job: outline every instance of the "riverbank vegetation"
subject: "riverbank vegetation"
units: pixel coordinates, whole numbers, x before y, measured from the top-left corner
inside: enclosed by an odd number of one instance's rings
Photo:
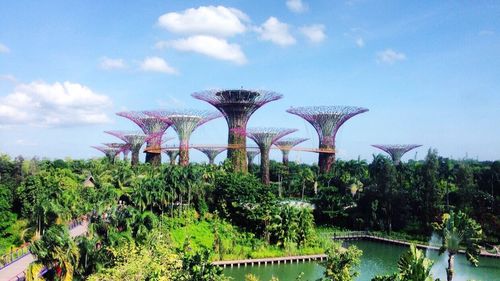
[[[332,247],[329,237],[334,230],[366,230],[406,240],[425,242],[433,231],[433,224],[441,221],[442,214],[455,210],[462,212],[479,223],[483,227],[482,245],[498,244],[500,231],[499,197],[500,175],[500,162],[482,162],[471,160],[454,160],[441,157],[430,150],[425,159],[394,165],[390,159],[380,155],[375,156],[371,163],[361,160],[337,161],[331,173],[319,176],[317,166],[290,163],[288,167],[271,161],[271,186],[260,184],[256,167],[252,165],[248,174],[233,173],[228,164],[214,165],[191,164],[187,167],[164,165],[157,167],[142,164],[133,169],[128,162],[118,161],[111,165],[106,159],[82,160],[47,160],[0,157],[0,250],[4,253],[23,243],[37,240],[49,233],[53,236],[71,240],[67,235],[51,229],[85,215],[89,221],[89,236],[74,239],[78,254],[71,257],[44,257],[43,246],[56,247],[54,243],[36,243],[32,246],[41,263],[49,267],[54,276],[72,273],[76,279],[114,280],[126,273],[151,276],[166,276],[165,267],[190,277],[163,280],[213,280],[209,279],[195,279],[191,276],[221,276],[216,267],[206,272],[196,272],[198,263],[208,264],[216,260],[271,257],[323,253]]]

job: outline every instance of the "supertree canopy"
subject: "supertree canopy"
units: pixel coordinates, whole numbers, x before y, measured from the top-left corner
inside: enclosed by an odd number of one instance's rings
[[[178,135],[180,143],[179,148],[179,164],[186,167],[189,163],[189,140],[192,133],[195,129],[209,121],[222,116],[220,113],[208,111],[191,109],[180,109],[176,110],[161,110],[147,113],[152,116],[170,123]]]
[[[214,164],[215,159],[219,154],[227,149],[226,147],[193,147],[203,153],[207,156],[209,160],[209,164]]]
[[[130,145],[126,143],[103,143],[103,145],[104,145],[111,148],[116,148],[120,150],[120,152],[124,154],[124,160],[126,160],[128,159],[128,155],[130,151]]]
[[[162,150],[169,158],[170,165],[175,165],[176,163],[176,159],[179,154],[179,146],[177,145],[171,145],[163,148],[162,149]]]
[[[105,154],[108,159],[111,163],[114,163],[115,158],[121,151],[121,149],[120,148],[116,148],[105,146],[90,146],[100,151]]]
[[[297,107],[288,109],[287,112],[301,117],[310,123],[317,130],[319,141],[319,149],[320,149],[318,162],[320,173],[329,173],[332,164],[335,160],[335,137],[340,127],[353,116],[369,111],[366,108],[350,106],[309,106],[307,107]]]
[[[257,148],[252,148],[248,147],[246,152],[247,156],[248,165],[252,164],[254,159],[260,152],[261,151]]]
[[[214,89],[191,94],[194,98],[208,102],[219,110],[224,116],[228,124],[229,129],[228,138],[228,157],[232,162],[234,170],[240,172],[247,172],[246,138],[242,135],[238,134],[238,130],[245,131],[249,119],[256,110],[268,103],[282,98],[282,95],[271,91],[259,90],[233,89]]]
[[[309,139],[307,138],[284,138],[275,142],[274,145],[280,149],[284,158],[282,160],[284,165],[288,165],[289,161],[289,153],[292,148],[301,143]]]
[[[105,131],[105,133],[107,133],[116,137],[122,140],[126,143],[130,145],[131,154],[132,154],[131,160],[131,164],[132,166],[136,166],[138,164],[139,160],[139,155],[140,149],[144,143],[145,143],[148,138],[148,136],[140,132],[128,131]]]
[[[262,182],[267,185],[268,185],[270,181],[269,170],[269,154],[270,148],[276,141],[285,136],[298,130],[295,129],[275,128],[251,128],[246,131],[241,130],[237,130],[235,133],[242,135],[245,135],[253,140],[258,146],[260,150],[261,158],[261,164],[260,168],[261,170]]]
[[[371,145],[384,151],[390,155],[395,165],[399,164],[403,155],[411,150],[421,146],[422,145],[412,144],[403,145],[399,144],[395,144],[397,145]]]
[[[138,125],[146,135],[151,136],[147,141],[146,150],[146,162],[155,165],[159,165],[161,162],[161,146],[163,133],[169,128],[171,124],[169,121],[147,115],[145,111],[130,111],[126,112],[119,112],[115,114],[129,119]]]

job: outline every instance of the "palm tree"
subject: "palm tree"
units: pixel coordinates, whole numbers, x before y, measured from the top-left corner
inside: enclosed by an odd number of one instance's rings
[[[446,269],[447,275],[447,280],[450,281],[453,279],[454,271],[454,256],[460,251],[462,246],[464,246],[467,260],[473,265],[477,267],[478,261],[477,257],[480,253],[479,243],[483,235],[481,227],[476,221],[470,218],[464,213],[460,212],[456,213],[452,211],[448,214],[444,214],[443,217],[442,223],[437,223],[433,224],[434,228],[442,238],[442,244],[440,248],[440,255],[446,251],[448,252],[448,268]]]
[[[430,273],[433,263],[431,259],[426,258],[424,253],[416,247],[413,243],[410,247],[410,249],[401,256],[398,262],[398,266],[399,272],[395,273],[391,275],[381,276],[377,276],[371,280],[373,281],[435,281]]]
[[[70,237],[67,227],[62,225],[54,225],[45,232],[41,239],[34,242],[30,247],[30,252],[37,258],[38,262],[49,268],[53,268],[56,270],[56,274],[63,280],[71,280],[73,275],[75,266],[77,265],[80,257],[77,245],[75,243]]]

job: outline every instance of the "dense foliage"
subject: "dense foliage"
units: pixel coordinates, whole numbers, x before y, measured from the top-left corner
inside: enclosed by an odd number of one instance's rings
[[[309,254],[323,252],[330,246],[315,230],[315,224],[359,230],[384,231],[393,235],[405,235],[427,237],[433,231],[432,224],[441,221],[442,213],[459,210],[482,225],[486,240],[490,243],[498,243],[500,231],[499,197],[500,177],[500,162],[481,162],[470,160],[453,160],[440,157],[430,150],[425,159],[394,165],[387,157],[376,155],[370,164],[362,160],[337,161],[330,174],[319,176],[317,166],[291,163],[287,166],[271,161],[271,186],[263,186],[258,179],[258,169],[252,166],[249,174],[232,173],[229,163],[218,165],[204,165],[192,164],[186,167],[167,165],[155,167],[145,164],[133,168],[126,162],[109,163],[106,159],[92,160],[47,160],[0,157],[0,252],[7,252],[11,247],[42,238],[31,247],[42,263],[61,276],[70,271],[78,278],[97,275],[101,279],[121,279],[120,274],[129,270],[131,275],[157,274],[146,279],[153,280],[166,275],[162,268],[188,275],[179,280],[196,280],[212,274],[216,281],[221,275],[216,269],[199,272],[198,265],[213,260],[241,258],[256,258],[295,254]],[[90,220],[89,237],[77,237],[73,243],[61,229],[61,225],[84,215]],[[50,256],[48,250],[57,253],[58,247],[71,247],[74,256]],[[53,242],[55,237],[63,237],[57,243]],[[162,249],[154,241],[162,241]]]

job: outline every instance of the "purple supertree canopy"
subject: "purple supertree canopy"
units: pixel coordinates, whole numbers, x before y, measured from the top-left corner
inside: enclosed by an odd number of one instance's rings
[[[290,150],[297,145],[309,139],[307,138],[284,138],[275,142],[274,145],[283,151],[284,150]]]
[[[226,147],[217,147],[213,146],[215,147],[192,147],[194,148],[205,154],[208,157],[210,165],[211,164],[213,164],[215,159],[219,154],[227,149]]]
[[[191,94],[194,98],[208,102],[219,110],[224,116],[227,122],[229,131],[228,136],[228,158],[231,160],[234,170],[240,172],[247,172],[246,141],[246,137],[240,135],[236,135],[234,129],[241,129],[245,130],[249,119],[254,112],[265,104],[282,98],[282,95],[271,91],[261,90],[231,89],[214,89]]]
[[[223,116],[219,113],[210,111],[191,109],[174,109],[172,110],[161,110],[151,111],[145,112],[151,116],[163,120],[171,125],[178,134],[181,144],[186,141],[188,141],[191,134],[195,129],[209,121]]]
[[[393,144],[391,145],[372,145],[373,147],[378,148],[386,152],[390,155],[392,159],[395,164],[399,164],[403,155],[411,150],[421,146],[423,145],[412,144],[408,144],[404,145],[400,144]]]
[[[115,114],[129,119],[138,125],[146,135],[150,135],[154,134],[155,137],[150,138],[147,142],[148,142],[148,146],[156,147],[160,147],[161,143],[161,138],[164,132],[169,128],[171,124],[169,121],[149,116],[145,111],[129,111],[127,112],[119,112]],[[151,113],[151,111],[148,112]]]
[[[335,142],[335,137],[338,130],[347,120],[354,116],[369,111],[366,108],[350,106],[308,106],[306,107],[297,107],[288,109],[287,112],[301,117],[310,123],[314,127],[318,134],[320,141],[324,144],[334,146]]]
[[[268,148],[278,140],[284,136],[297,131],[297,129],[280,128],[264,127],[258,128],[250,128],[246,130],[236,129],[233,130],[239,134],[244,135],[251,139],[261,148]]]
[[[113,157],[113,158],[121,152],[121,148],[110,147],[106,146],[91,146],[91,147],[100,151],[110,158]]]
[[[143,145],[146,140],[147,140],[148,136],[141,132],[133,131],[105,131],[105,133],[112,135],[131,145],[132,148],[139,146],[139,148]]]
[[[282,95],[271,91],[261,90],[231,89],[214,89],[193,93],[192,96],[197,99],[205,101],[217,108],[226,118],[226,119],[236,117],[244,117],[247,119],[259,108],[265,104],[282,98]],[[228,119],[228,123],[233,122]]]

